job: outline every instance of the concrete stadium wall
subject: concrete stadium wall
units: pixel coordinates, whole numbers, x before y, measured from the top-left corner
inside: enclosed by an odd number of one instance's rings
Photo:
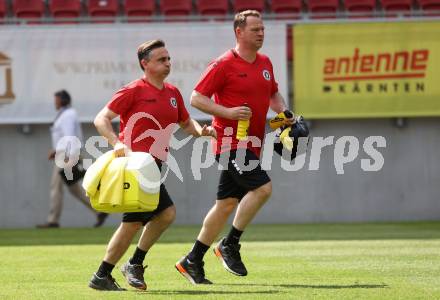
[[[323,149],[318,172],[309,170],[310,150],[307,154],[304,168],[296,172],[288,172],[281,169],[279,159],[274,159],[273,168],[269,173],[273,181],[273,195],[254,222],[261,223],[349,222],[372,221],[440,220],[440,161],[439,157],[440,141],[440,118],[425,118],[423,119],[410,119],[406,128],[398,128],[388,119],[314,121],[311,135],[317,137],[335,136],[335,140],[342,136],[356,136],[360,142],[360,149],[358,158],[344,166],[345,174],[337,175],[334,164],[334,145]],[[46,158],[50,143],[48,125],[32,125],[30,134],[23,134],[18,125],[0,125],[0,228],[32,227],[46,220],[48,209],[49,184],[52,165]],[[174,174],[167,177],[166,186],[177,207],[177,224],[200,224],[204,216],[214,202],[219,172],[216,165],[201,171],[202,180],[194,180],[190,168],[191,142],[177,152],[172,152],[178,163],[184,178],[183,184]],[[388,147],[377,150],[384,156],[384,166],[379,172],[366,172],[361,169],[361,158],[370,158],[362,151],[362,144],[367,136],[385,136]],[[95,220],[92,214],[70,196],[66,190],[61,225],[71,227],[91,227]],[[96,131],[91,124],[82,124],[86,137],[96,135]],[[120,215],[112,215],[106,226],[117,225],[120,220]]]

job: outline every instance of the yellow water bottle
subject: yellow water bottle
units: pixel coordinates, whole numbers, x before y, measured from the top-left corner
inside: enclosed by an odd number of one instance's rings
[[[247,139],[249,126],[250,124],[250,120],[239,120],[238,122],[236,136],[237,140],[243,140]],[[248,106],[247,103],[244,103],[244,106]]]

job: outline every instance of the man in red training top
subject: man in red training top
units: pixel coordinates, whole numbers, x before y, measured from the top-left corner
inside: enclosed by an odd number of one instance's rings
[[[157,165],[161,168],[161,162],[166,161],[169,143],[175,124],[179,124],[184,131],[195,136],[215,136],[215,131],[209,126],[201,127],[197,122],[190,118],[179,90],[171,84],[164,82],[171,70],[170,57],[163,41],[159,40],[153,40],[141,44],[138,49],[138,58],[140,66],[144,73],[143,77],[132,82],[125,86],[117,92],[106,106],[96,116],[94,123],[100,134],[105,137],[114,148],[116,156],[125,156],[130,150],[148,152],[156,158]],[[142,233],[133,256],[122,266],[121,270],[129,285],[139,289],[146,290],[143,262],[147,252],[162,234],[175,219],[175,207],[164,185],[161,184],[158,208],[152,212],[130,213],[124,213],[120,225],[109,242],[103,261],[89,283],[89,287],[100,290],[123,290],[110,275],[115,265],[125,253],[138,230],[143,227]],[[112,128],[111,120],[120,115],[120,132],[118,137]]]
[[[228,271],[239,276],[247,276],[247,270],[241,259],[239,240],[246,227],[252,220],[271,194],[272,188],[270,179],[265,171],[261,169],[259,158],[265,131],[266,118],[269,107],[277,113],[285,111],[286,107],[283,97],[278,93],[278,87],[274,77],[272,64],[268,57],[258,52],[264,42],[264,27],[260,13],[252,10],[237,13],[234,19],[234,28],[236,39],[236,47],[226,52],[210,64],[192,93],[191,105],[206,113],[213,115],[213,126],[217,133],[217,138],[214,144],[216,159],[223,168],[220,177],[216,202],[204,219],[203,226],[191,251],[176,264],[176,269],[193,284],[208,284],[212,282],[205,278],[203,257],[222,229],[231,213],[237,208],[230,233],[219,241],[214,251]],[[239,141],[236,136],[239,120],[249,120],[248,140]],[[257,162],[251,171],[240,165],[247,165],[250,161]],[[287,122],[289,126],[294,123],[293,118]]]

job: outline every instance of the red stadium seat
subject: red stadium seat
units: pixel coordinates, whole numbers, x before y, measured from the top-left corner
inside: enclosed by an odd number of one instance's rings
[[[148,17],[153,15],[155,11],[155,0],[125,0],[125,12],[128,17]]]
[[[88,12],[91,17],[101,18],[104,17],[110,18],[111,17],[116,17],[118,13],[118,0],[89,0],[88,3]],[[113,22],[109,20],[106,21],[100,20],[91,20],[94,22],[100,23]]]
[[[227,14],[229,9],[228,4],[228,0],[198,0],[197,3],[197,10],[200,15],[209,15],[213,16],[218,15],[225,15]]]
[[[163,15],[168,16],[181,16],[190,15],[192,10],[192,1],[190,0],[161,0],[160,3],[160,10]]]
[[[380,0],[381,4],[385,12],[385,15],[389,17],[393,17],[398,15],[397,11],[398,12],[409,12],[404,14],[405,15],[409,15],[413,2],[412,0]]]
[[[233,7],[233,11],[236,13],[246,10],[251,10],[249,9],[260,11],[258,12],[263,12],[265,7],[265,3],[264,0],[234,0],[233,2],[232,0]]]
[[[14,0],[12,4],[13,4],[13,11],[14,15],[18,18],[25,19],[32,19],[39,18],[43,17],[45,10],[45,2],[41,0]],[[30,24],[35,24],[40,23],[39,21],[31,21]]]
[[[419,5],[422,10],[423,10],[425,15],[434,16],[440,16],[440,0],[418,0]]]
[[[312,15],[311,17],[314,18],[335,18],[338,10],[339,4],[338,0],[309,0],[308,2],[309,10]],[[318,14],[325,14],[324,16],[322,15],[315,15]]]
[[[345,6],[346,11],[352,13],[357,13],[355,14],[357,15],[349,16],[354,18],[365,17],[373,17],[375,9],[376,9],[376,1],[374,0],[345,0],[344,4]]]
[[[6,17],[7,15],[7,7],[6,0],[0,0],[0,19],[2,19]],[[1,24],[1,20],[0,22]]]
[[[49,8],[50,12],[54,19],[63,18],[76,18],[80,17],[81,11],[81,1],[79,0],[51,0],[50,3]],[[57,20],[56,23],[77,23],[77,21],[74,22],[70,21],[64,21],[58,22]]]
[[[272,0],[271,3],[271,9],[273,13],[278,14],[300,14],[302,9],[302,1],[300,0]]]

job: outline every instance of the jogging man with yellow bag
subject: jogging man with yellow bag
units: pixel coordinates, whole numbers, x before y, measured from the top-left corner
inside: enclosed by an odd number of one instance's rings
[[[99,133],[106,138],[113,147],[116,157],[126,156],[130,151],[148,152],[155,158],[159,168],[167,158],[169,143],[175,124],[179,125],[185,132],[194,136],[216,136],[215,130],[210,126],[200,126],[195,120],[191,119],[184,105],[183,99],[178,89],[169,83],[163,82],[171,71],[170,57],[163,41],[159,40],[152,40],[139,45],[137,54],[140,66],[144,73],[143,77],[136,80],[121,88],[98,114],[95,119],[94,123]],[[124,213],[120,226],[112,236],[101,264],[90,280],[89,285],[92,289],[119,291],[124,290],[115,281],[111,274],[114,267],[127,250],[135,234],[143,227],[143,230],[136,249],[132,257],[122,266],[121,270],[129,285],[141,290],[145,290],[147,286],[144,279],[144,269],[143,262],[147,252],[174,220],[176,212],[175,207],[164,185],[160,184],[159,206],[152,212],[142,212]],[[118,116],[120,117],[120,132],[118,137],[113,129],[110,121]],[[145,132],[154,132],[155,134],[145,136]]]

